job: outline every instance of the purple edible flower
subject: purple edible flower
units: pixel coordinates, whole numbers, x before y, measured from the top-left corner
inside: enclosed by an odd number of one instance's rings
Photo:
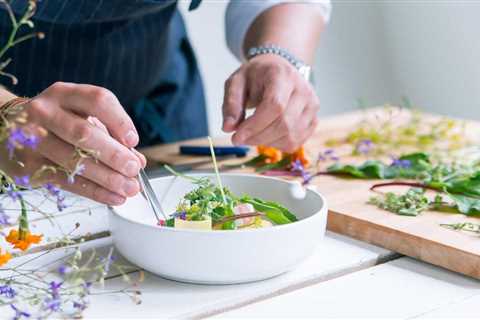
[[[79,310],[82,311],[86,309],[87,308],[87,304],[83,302],[75,302],[77,301],[73,302],[73,306],[74,308]]]
[[[30,190],[32,189],[32,186],[30,184],[30,177],[27,175],[23,176],[20,177],[16,176],[15,175],[14,180],[16,185],[21,186]]]
[[[54,185],[55,184],[49,183],[47,183],[42,186],[48,191],[48,193],[51,195],[55,197],[56,197],[57,207],[57,208],[59,211],[63,211],[68,206],[64,203],[65,197],[59,188]]]
[[[36,149],[38,145],[39,141],[38,137],[34,135],[28,135],[20,128],[15,128],[10,130],[9,136],[7,140],[6,147],[8,151],[9,157],[12,160],[14,153],[15,149],[20,146],[27,147],[31,149]]]
[[[6,214],[1,203],[0,204],[0,226],[10,225],[10,223],[9,219],[10,219],[9,215]]]
[[[51,281],[49,285],[49,289],[51,294],[54,299],[56,299],[60,297],[59,292],[60,287],[62,286],[63,282],[59,282]]]
[[[16,296],[16,292],[12,287],[7,285],[2,285],[4,286],[0,286],[0,295],[2,295],[7,298],[13,298]]]
[[[43,306],[45,310],[49,310],[55,312],[60,310],[61,305],[61,301],[59,298],[55,298],[51,299],[52,298],[46,298],[44,302]]]
[[[173,215],[171,215],[175,218],[178,218],[184,220],[186,220],[186,211],[182,211],[178,212],[173,213]]]
[[[359,154],[365,155],[369,154],[372,150],[374,146],[373,142],[371,140],[367,139],[362,139],[356,144],[355,149]]]
[[[309,172],[305,170],[305,168],[301,162],[300,160],[297,160],[293,162],[291,166],[291,171],[300,173],[301,176],[303,180],[303,185],[305,185],[309,183],[313,177]]]
[[[69,184],[74,184],[75,182],[75,177],[78,175],[82,175],[85,170],[85,165],[81,163],[77,163],[77,164],[74,170],[67,176],[67,180]]]
[[[411,167],[411,161],[406,159],[402,160],[402,159],[393,158],[392,161],[391,166],[393,167],[397,167],[407,169]]]
[[[298,172],[303,172],[305,169],[301,161],[299,160],[297,160],[293,162],[291,166],[291,171]]]
[[[319,152],[317,159],[317,165],[319,162],[328,161],[326,160],[338,161],[339,159],[339,157],[335,154],[335,150],[331,149],[327,149],[327,150]]]
[[[22,198],[21,194],[17,191],[15,190],[14,186],[10,184],[6,188],[7,194],[13,201],[17,201],[17,200]]]
[[[10,304],[10,306],[15,312],[15,316],[14,314],[13,320],[19,320],[23,317],[28,318],[31,316],[29,313],[19,310],[14,304]]]
[[[66,265],[62,264],[57,270],[59,274],[63,276],[70,272],[70,267]]]

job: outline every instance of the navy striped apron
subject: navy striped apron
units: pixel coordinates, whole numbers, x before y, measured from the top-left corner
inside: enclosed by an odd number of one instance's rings
[[[44,0],[38,2],[38,10],[34,18],[35,30],[45,32],[45,39],[28,40],[12,49],[7,56],[14,59],[6,70],[19,78],[19,83],[13,87],[7,78],[0,78],[0,83],[18,95],[33,96],[57,81],[62,81],[93,84],[110,89],[118,98],[135,123],[140,134],[142,146],[175,141],[207,135],[207,124],[202,83],[193,51],[186,34],[186,30],[175,0]],[[0,44],[5,42],[11,28],[6,11],[0,10]],[[20,14],[25,7],[27,0],[11,0],[14,11]],[[192,0],[191,8],[198,7],[200,0]]]

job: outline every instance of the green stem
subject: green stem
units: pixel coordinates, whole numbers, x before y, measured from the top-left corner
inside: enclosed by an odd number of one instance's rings
[[[214,166],[214,168],[218,184],[219,185],[223,201],[223,202],[226,206],[227,203],[223,187],[220,176],[217,163],[216,160],[216,158],[213,146],[213,142],[210,136],[208,138],[210,146],[210,150]]]

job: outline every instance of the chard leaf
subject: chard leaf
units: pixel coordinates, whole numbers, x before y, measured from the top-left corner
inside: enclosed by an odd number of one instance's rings
[[[480,199],[461,195],[449,194],[449,196],[455,204],[455,205],[459,212],[464,214],[467,215],[475,215],[480,214]]]

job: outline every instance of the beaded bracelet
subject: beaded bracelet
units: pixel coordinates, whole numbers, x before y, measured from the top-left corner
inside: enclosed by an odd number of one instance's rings
[[[29,102],[31,98],[21,97],[17,97],[8,101],[2,105],[0,107],[0,123],[2,119],[3,120],[6,120],[7,116],[17,114],[21,111],[23,110],[23,105]]]

